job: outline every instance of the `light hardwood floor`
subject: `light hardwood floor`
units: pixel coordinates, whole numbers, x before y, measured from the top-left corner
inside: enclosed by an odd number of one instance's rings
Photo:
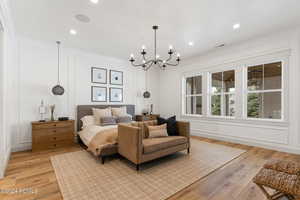
[[[229,163],[174,195],[169,200],[265,200],[265,198],[259,189],[252,183],[252,179],[264,163],[269,159],[274,158],[296,160],[300,160],[300,155],[296,155],[253,147],[197,137],[197,139],[211,143],[219,144],[244,149],[248,151]],[[0,180],[0,199],[11,200],[60,200],[62,198],[50,160],[51,156],[68,152],[77,151],[82,149],[78,146],[68,148],[34,153],[30,151],[13,153],[6,172],[6,177]],[[1,190],[21,189],[24,188],[32,188],[35,194],[7,194],[1,193]]]

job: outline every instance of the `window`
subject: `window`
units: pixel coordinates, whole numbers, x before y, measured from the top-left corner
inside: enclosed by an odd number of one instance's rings
[[[214,73],[211,74],[211,82],[210,93],[211,97],[210,106],[210,111],[211,115],[216,116],[234,116],[235,114],[235,70],[228,70],[230,71],[226,71]]]
[[[278,119],[282,119],[282,62],[274,62],[276,63],[262,64],[263,65],[249,66],[247,69],[247,118],[255,118]]]
[[[185,114],[190,115],[202,115],[202,76],[195,76],[193,77],[187,77],[185,80]]]

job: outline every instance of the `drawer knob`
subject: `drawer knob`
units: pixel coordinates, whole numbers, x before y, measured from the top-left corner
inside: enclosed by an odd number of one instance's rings
[[[54,144],[54,148],[55,147],[58,145]]]
[[[56,140],[58,138],[55,137],[52,139]]]

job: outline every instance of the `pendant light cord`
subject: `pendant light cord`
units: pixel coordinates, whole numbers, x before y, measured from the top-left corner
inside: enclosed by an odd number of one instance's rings
[[[60,85],[60,43],[62,42],[58,41],[55,43],[57,43],[58,57],[58,85]]]
[[[148,74],[146,70],[145,72],[145,81],[146,79],[145,83],[146,81],[145,87],[146,91],[148,91],[147,87],[148,89],[148,81],[147,74]]]

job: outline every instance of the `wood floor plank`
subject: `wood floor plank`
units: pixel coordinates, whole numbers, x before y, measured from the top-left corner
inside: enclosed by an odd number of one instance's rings
[[[212,173],[172,196],[168,200],[256,200],[266,200],[261,192],[251,180],[261,168],[266,161],[270,159],[285,159],[299,161],[300,155],[291,154],[280,152],[238,144],[231,143],[204,138],[196,137],[192,137],[210,143],[223,145],[246,150],[243,154]],[[73,147],[32,153],[31,151],[13,153],[6,172],[6,177],[0,181],[0,189],[21,189],[28,188],[37,193],[29,194],[8,194],[0,193],[0,199],[11,200],[62,200],[62,196],[49,158],[54,155],[81,150],[78,145]]]

